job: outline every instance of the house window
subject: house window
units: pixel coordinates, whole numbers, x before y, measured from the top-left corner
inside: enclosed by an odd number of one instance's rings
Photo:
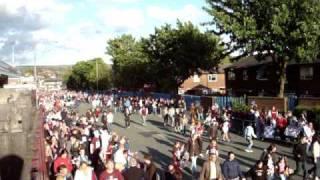
[[[208,82],[216,82],[217,80],[217,74],[209,74],[208,77]]]
[[[235,80],[235,74],[233,70],[229,70],[231,71],[228,71],[228,80]]]
[[[268,80],[267,71],[266,72],[266,67],[264,66],[265,67],[261,67],[257,70],[256,79],[259,80]]]
[[[243,80],[248,80],[248,75],[247,70],[243,70]]]
[[[313,73],[313,67],[300,67],[300,80],[312,80],[313,78],[314,71]]]
[[[200,82],[200,80],[199,75],[195,74],[194,74],[193,78],[193,82],[196,83]]]

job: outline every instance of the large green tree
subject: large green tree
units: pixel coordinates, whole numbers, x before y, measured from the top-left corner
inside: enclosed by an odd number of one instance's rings
[[[209,33],[203,33],[195,26],[191,23],[182,23],[178,21],[175,28],[167,24],[159,28],[156,28],[154,33],[149,37],[142,40],[144,52],[148,55],[150,69],[152,69],[151,74],[153,81],[157,88],[164,91],[177,91],[178,87],[189,77],[195,73],[201,73],[202,70],[211,70],[218,65],[221,59],[222,49],[219,45],[219,38]]]
[[[225,43],[225,56],[233,52],[237,52],[241,55],[233,58],[236,60],[242,57],[256,53],[258,54],[258,59],[262,60],[267,56],[271,56],[273,61],[277,68],[277,73],[279,81],[279,96],[283,98],[285,80],[286,68],[289,61],[294,61],[298,62],[305,61],[313,61],[319,55],[320,39],[320,0],[207,0],[208,6],[203,8],[213,17],[213,21],[207,24],[213,25],[212,31],[217,35],[229,35],[230,41]]]
[[[143,51],[141,41],[136,39],[131,35],[126,35],[126,34],[119,37],[112,39],[108,41],[107,52],[112,58],[113,66],[113,81],[116,87],[133,90],[136,90],[142,88],[144,84],[149,82],[150,78],[148,75],[149,66],[148,65],[149,60],[147,59],[146,55]]]
[[[77,63],[73,66],[71,71],[67,72],[64,77],[64,80],[66,84],[69,89],[82,90],[104,90],[108,89],[111,85],[111,71],[110,67],[106,64],[104,62],[101,58],[97,58],[85,61],[81,61]]]

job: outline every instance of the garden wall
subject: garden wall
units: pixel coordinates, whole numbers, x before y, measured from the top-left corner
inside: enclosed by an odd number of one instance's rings
[[[248,99],[248,105],[251,105],[254,101],[258,106],[259,108],[268,110],[272,108],[274,105],[278,110],[278,111],[282,112],[286,112],[288,110],[287,103],[287,98],[271,97],[263,97],[253,96],[249,96]]]

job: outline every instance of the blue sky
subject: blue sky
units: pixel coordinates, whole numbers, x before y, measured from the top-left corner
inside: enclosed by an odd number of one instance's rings
[[[132,34],[137,38],[153,33],[155,27],[158,27],[166,23],[174,24],[178,18],[182,21],[190,21],[198,25],[203,22],[207,22],[211,19],[202,9],[205,4],[205,0],[27,0],[0,0],[0,60],[11,62],[12,42],[15,42],[16,64],[33,64],[36,56],[36,63],[48,65],[67,64],[73,64],[78,61],[96,57],[103,57],[108,63],[110,58],[104,54],[107,40],[114,38],[124,33]]]

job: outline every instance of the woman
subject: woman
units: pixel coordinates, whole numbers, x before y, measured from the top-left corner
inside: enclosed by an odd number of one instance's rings
[[[229,133],[229,127],[230,125],[229,120],[225,120],[223,124],[222,125],[222,131],[223,135],[222,140],[225,141],[230,142]]]
[[[287,158],[285,156],[281,156],[283,157],[280,157],[278,162],[276,164],[275,168],[277,176],[282,180],[287,180],[287,178],[288,178],[291,173],[292,175],[292,169],[290,169],[287,162]]]
[[[206,149],[206,154],[208,155],[213,153],[217,155],[218,156],[219,156],[218,147],[217,145],[217,141],[213,139],[213,140],[210,141],[210,143]]]
[[[195,173],[197,166],[197,159],[200,154],[202,150],[202,145],[200,140],[198,136],[199,135],[191,135],[189,141],[188,140],[187,150],[189,154],[189,156],[191,163],[190,169],[191,169],[193,175]]]
[[[247,174],[247,177],[252,179],[253,180],[266,180],[267,178],[267,173],[266,166],[264,166],[263,161],[259,160],[258,160],[253,168],[250,169]]]

